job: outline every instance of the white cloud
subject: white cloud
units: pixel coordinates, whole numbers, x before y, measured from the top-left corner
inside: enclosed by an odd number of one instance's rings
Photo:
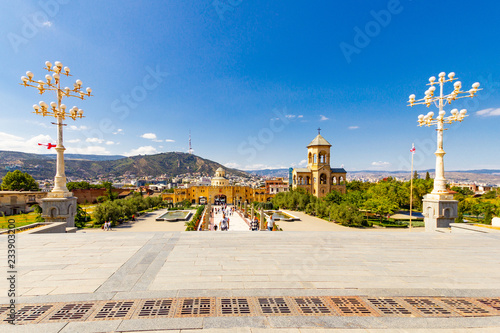
[[[156,134],[152,133],[146,133],[140,136],[141,137],[147,139],[154,140],[158,139],[157,138]]]
[[[349,126],[348,129],[351,130],[359,129],[359,126]]]
[[[300,161],[299,165],[307,165],[307,161],[308,160],[304,159]]]
[[[279,117],[274,117],[276,118],[271,118],[272,121],[276,121],[280,119]]]
[[[123,129],[118,129],[116,130],[118,131],[111,133],[115,135],[120,134],[124,134],[123,131]]]
[[[106,141],[106,145],[112,145],[116,143],[112,141]]]
[[[151,146],[142,146],[136,149],[133,149],[129,152],[123,154],[126,156],[145,155],[149,155],[158,153],[157,149]]]
[[[381,167],[388,166],[391,164],[388,162],[378,161],[378,162],[376,161],[374,162],[372,162],[371,164],[372,166]]]
[[[238,163],[230,162],[223,165],[229,168],[238,168],[241,166]]]
[[[292,119],[296,117],[296,115],[288,114],[284,116],[287,118]]]
[[[70,140],[67,140],[68,143],[77,143],[81,141],[80,139],[74,139]]]
[[[246,165],[245,167],[241,168],[240,169],[248,171],[258,170],[271,169],[288,169],[288,166],[281,166],[283,165],[276,166],[272,166],[264,164],[254,164],[252,165]]]
[[[175,140],[169,139],[167,139],[163,141],[167,142],[175,142]]]
[[[38,135],[28,139],[18,136],[10,134],[4,132],[0,132],[0,141],[2,144],[2,150],[17,151],[25,152],[30,153],[47,153],[47,148],[43,146],[39,146],[38,143],[42,143],[44,144],[51,143],[55,144],[56,142],[51,136],[47,135]]]
[[[330,119],[326,117],[327,116],[321,115],[320,116],[320,121],[325,121]]]
[[[104,142],[104,140],[103,139],[95,138],[88,138],[87,137],[86,142],[91,143],[98,143],[100,144]]]
[[[484,117],[496,116],[500,116],[500,108],[490,108],[482,110],[476,112],[476,115]]]
[[[50,21],[46,21],[41,24],[46,27],[50,27],[54,24]]]
[[[300,118],[303,118],[303,115],[299,115],[296,117]]]
[[[67,152],[66,150],[67,153],[78,154],[84,154],[103,155],[107,155],[111,154],[105,147],[97,146],[89,146],[85,147],[81,147],[75,148],[68,147]]]
[[[71,125],[68,127],[70,130],[79,131],[83,130],[87,130],[90,129],[86,126],[79,126]]]

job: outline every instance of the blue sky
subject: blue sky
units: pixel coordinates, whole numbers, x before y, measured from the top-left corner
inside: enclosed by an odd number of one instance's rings
[[[322,134],[332,145],[332,167],[344,165],[347,170],[409,170],[411,143],[416,145],[415,165],[417,169],[434,168],[435,129],[417,127],[417,115],[431,111],[424,106],[406,107],[409,94],[423,97],[429,77],[453,70],[467,89],[478,80],[483,89],[476,98],[457,101],[444,110],[467,108],[470,116],[461,123],[451,124],[445,134],[445,166],[448,171],[500,167],[498,124],[500,119],[500,50],[498,20],[500,2],[483,0],[480,5],[462,1],[273,1],[251,0],[141,1],[97,1],[39,0],[0,4],[1,50],[0,59],[4,65],[0,75],[1,149],[45,153],[36,143],[55,142],[56,130],[49,119],[31,113],[33,103],[53,101],[55,96],[38,95],[36,90],[18,85],[21,76],[30,69],[38,80],[45,76],[44,61],[60,61],[76,75],[64,81],[69,86],[78,78],[93,89],[94,96],[86,100],[69,99],[65,102],[69,107],[76,105],[84,110],[86,118],[75,121],[69,119],[65,132],[66,153],[117,154],[130,155],[187,150],[190,129],[195,154],[229,166],[244,169],[297,166],[304,163],[307,145],[316,135],[319,126]]]

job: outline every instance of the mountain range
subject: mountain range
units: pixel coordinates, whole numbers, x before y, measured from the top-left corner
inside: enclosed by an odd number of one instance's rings
[[[114,177],[126,175],[132,175],[136,177],[166,175],[170,177],[187,173],[199,173],[212,176],[219,167],[223,167],[228,174],[239,176],[248,177],[248,173],[241,171],[227,168],[216,162],[190,154],[178,152],[168,152],[154,155],[142,155],[127,157],[116,155],[109,156],[95,155],[75,155],[69,154],[65,155],[65,171],[67,177],[77,179],[92,179]],[[37,154],[8,151],[0,151],[0,177],[2,177],[9,171],[17,169],[30,174],[38,180],[54,178],[56,167],[56,160],[55,155]]]

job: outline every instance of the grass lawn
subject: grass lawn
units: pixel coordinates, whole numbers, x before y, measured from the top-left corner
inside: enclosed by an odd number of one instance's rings
[[[37,214],[33,212],[29,212],[31,213],[6,216],[1,216],[0,219],[0,229],[7,229],[8,227],[8,220],[13,219],[15,220],[15,226],[18,227],[27,225],[32,224],[37,222],[36,219]]]

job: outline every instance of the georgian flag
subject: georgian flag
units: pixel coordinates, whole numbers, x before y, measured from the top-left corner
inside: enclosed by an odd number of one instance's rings
[[[412,144],[412,149],[409,151],[413,154],[414,154],[416,150],[414,146],[414,144]]]

